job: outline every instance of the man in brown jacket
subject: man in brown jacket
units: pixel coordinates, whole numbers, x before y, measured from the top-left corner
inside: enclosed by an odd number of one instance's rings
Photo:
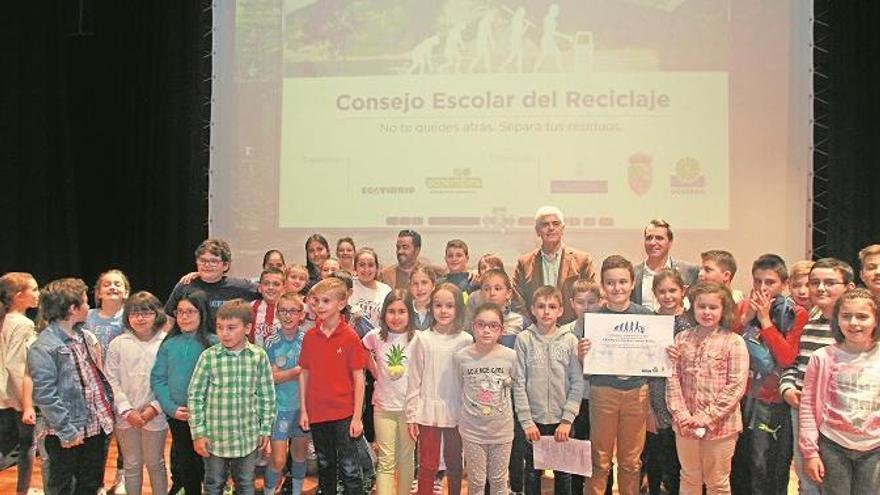
[[[582,278],[593,281],[595,276],[592,259],[588,253],[565,246],[562,241],[565,226],[563,214],[558,208],[551,206],[540,207],[535,216],[535,230],[542,243],[540,248],[521,255],[518,259],[514,277],[514,291],[525,302],[525,308],[514,308],[514,310],[523,314],[530,314],[526,310],[532,304],[532,295],[537,288],[543,285],[555,285],[563,294],[564,313],[559,320],[559,325],[576,320],[577,316],[571,306],[572,286],[577,279]]]

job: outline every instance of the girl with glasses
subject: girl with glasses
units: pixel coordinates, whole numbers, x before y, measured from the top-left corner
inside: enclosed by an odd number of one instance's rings
[[[168,422],[172,438],[171,454],[173,461],[171,466],[172,486],[168,493],[173,495],[184,489],[187,495],[199,495],[204,474],[203,461],[194,450],[188,420],[187,395],[188,385],[199,357],[204,350],[217,343],[217,338],[208,328],[209,315],[206,296],[203,291],[195,290],[183,295],[176,305],[174,325],[160,347],[150,377],[153,392]]]

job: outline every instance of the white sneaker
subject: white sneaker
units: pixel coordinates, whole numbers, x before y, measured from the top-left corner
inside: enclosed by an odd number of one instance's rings
[[[414,479],[411,486],[411,492],[410,492],[412,495],[417,494],[418,490],[418,480],[416,479]]]
[[[442,479],[436,478],[435,479],[433,485],[433,491],[434,495],[441,495],[443,490]]]

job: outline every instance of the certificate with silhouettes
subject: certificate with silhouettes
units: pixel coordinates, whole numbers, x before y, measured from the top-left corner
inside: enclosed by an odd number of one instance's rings
[[[591,341],[591,347],[583,359],[584,374],[593,374],[627,376],[643,376],[666,377],[671,376],[672,364],[666,352],[666,348],[673,344],[673,335],[674,317],[670,315],[600,314],[586,313],[584,325],[584,336]]]

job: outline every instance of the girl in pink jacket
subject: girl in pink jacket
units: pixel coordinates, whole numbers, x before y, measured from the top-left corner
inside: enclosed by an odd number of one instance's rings
[[[832,323],[832,333],[837,343],[818,350],[811,356],[806,371],[799,415],[799,447],[804,459],[804,471],[809,478],[821,485],[824,494],[880,494],[880,350],[877,345],[878,333],[878,303],[869,291],[860,288],[847,291],[836,303]]]

